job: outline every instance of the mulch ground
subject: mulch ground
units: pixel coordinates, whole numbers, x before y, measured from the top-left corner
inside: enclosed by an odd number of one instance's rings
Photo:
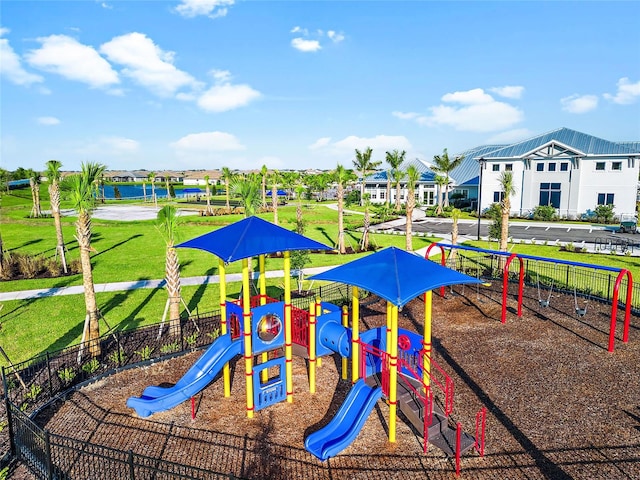
[[[619,316],[615,353],[607,352],[610,306],[589,301],[584,318],[576,315],[573,295],[553,294],[550,307],[540,307],[536,288],[526,288],[523,317],[515,316],[516,300],[510,294],[507,324],[500,323],[500,284],[490,287],[448,289],[445,299],[434,294],[433,316],[434,358],[454,378],[456,395],[452,421],[461,423],[465,431],[474,434],[476,413],[484,406],[487,410],[485,456],[472,453],[462,458],[462,477],[478,479],[640,479],[640,321],[633,317],[629,344],[622,344],[622,312]],[[255,419],[246,419],[243,362],[235,362],[231,398],[224,398],[220,379],[197,396],[197,417],[192,421],[190,402],[143,420],[124,404],[129,396],[139,395],[148,384],[175,383],[201,353],[197,352],[139,369],[121,372],[71,394],[65,402],[54,406],[39,416],[39,422],[53,433],[156,458],[254,479],[455,479],[455,463],[432,445],[424,455],[420,436],[400,420],[395,445],[388,442],[388,407],[381,399],[354,442],[339,455],[322,464],[304,449],[304,437],[329,422],[348,392],[349,384],[340,380],[340,358],[327,357],[318,371],[317,394],[309,394],[305,361],[294,357],[294,403],[281,403],[255,413]],[[422,332],[423,302],[415,300],[401,310],[400,327]],[[385,304],[379,300],[362,308],[364,329],[384,324]]]

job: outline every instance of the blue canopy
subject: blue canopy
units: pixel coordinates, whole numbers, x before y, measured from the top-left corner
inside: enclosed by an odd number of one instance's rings
[[[301,250],[331,250],[333,248],[254,216],[245,219],[177,245],[181,248],[193,248],[206,251],[217,256],[227,263],[254,256],[284,251]]]
[[[404,305],[421,294],[438,287],[457,284],[483,283],[478,279],[458,272],[395,247],[391,247],[313,276],[309,279],[335,281],[363,288],[400,307]]]

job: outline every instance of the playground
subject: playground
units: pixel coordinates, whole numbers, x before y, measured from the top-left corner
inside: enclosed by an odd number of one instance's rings
[[[289,250],[320,247],[251,220],[179,245],[209,251],[225,262],[243,258],[243,295],[231,302],[221,286],[219,328],[209,329],[213,342],[206,349],[110,375],[50,403],[35,419],[46,430],[45,451],[70,478],[112,478],[115,471],[95,458],[115,458],[118,468],[142,468],[173,473],[175,478],[356,478],[451,478],[457,471],[470,478],[632,478],[640,476],[640,420],[639,381],[640,348],[627,337],[637,335],[638,325],[626,307],[617,315],[618,295],[626,292],[627,305],[632,297],[631,279],[621,270],[613,283],[614,305],[594,301],[598,283],[581,286],[576,264],[566,264],[567,280],[572,271],[573,293],[562,282],[563,272],[558,263],[550,270],[536,269],[535,284],[523,258],[515,272],[509,271],[511,260],[492,253],[481,259],[459,260],[456,271],[392,247],[320,274],[315,278],[353,284],[350,309],[318,300],[307,311],[292,306],[286,279],[284,303],[265,296],[264,261],[260,260],[259,295],[250,297],[247,257],[272,252],[274,243],[284,251],[286,271]],[[517,282],[487,282],[487,260],[517,277]],[[244,241],[230,246],[218,240],[222,234]],[[525,260],[542,265],[543,259],[530,257]],[[247,232],[262,229],[254,238]],[[588,271],[588,279],[599,273]]]

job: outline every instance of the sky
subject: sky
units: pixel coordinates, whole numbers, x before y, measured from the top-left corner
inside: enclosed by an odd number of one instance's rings
[[[386,150],[406,151],[406,158],[430,161],[446,147],[451,155],[487,143],[513,143],[563,126],[613,141],[640,141],[640,38],[637,27],[640,1],[506,2],[357,1],[127,0],[1,1],[0,8],[0,167],[10,170],[20,167],[44,170],[47,159],[61,160],[64,170],[78,170],[82,162],[100,162],[110,170],[255,169],[265,165],[270,169],[334,169],[338,163],[350,169],[357,149],[373,148],[373,160],[384,160]]]

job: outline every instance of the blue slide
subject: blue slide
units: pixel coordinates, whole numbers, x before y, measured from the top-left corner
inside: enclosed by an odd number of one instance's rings
[[[309,435],[305,441],[305,449],[323,461],[338,454],[353,442],[362,428],[367,418],[382,395],[381,387],[372,388],[368,385],[361,379],[354,384],[342,405],[330,423],[321,429]]]
[[[125,404],[129,407],[133,408],[140,417],[147,417],[154,413],[170,409],[191,398],[205,388],[231,359],[242,352],[242,342],[238,340],[233,341],[230,335],[226,334],[218,338],[202,355],[177,383],[173,387],[148,386],[140,397],[130,397]]]

